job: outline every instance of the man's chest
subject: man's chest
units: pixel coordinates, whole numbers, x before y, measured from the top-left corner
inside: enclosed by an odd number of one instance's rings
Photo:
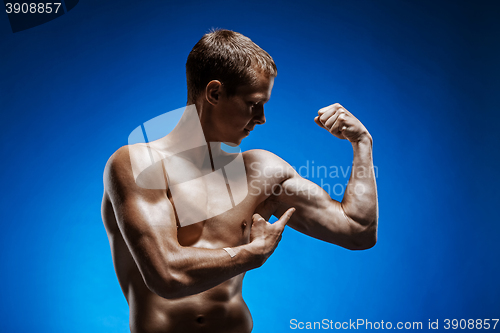
[[[166,159],[165,167],[168,183],[169,196],[176,212],[178,224],[182,227],[196,223],[213,219],[231,211],[231,215],[244,215],[243,211],[250,210],[252,199],[248,197],[249,193],[245,165],[241,155],[234,155],[221,160],[207,158],[194,160],[183,156],[174,156]]]
[[[276,206],[275,201],[267,200],[271,195],[272,185],[280,182],[278,178],[258,176],[251,172],[250,167],[244,163],[243,159],[234,158],[221,165],[216,165],[212,168],[211,164],[200,165],[184,159],[170,160],[167,168],[169,188],[168,192],[169,198],[175,210],[178,228],[179,243],[188,246],[215,247],[226,246],[234,246],[247,243],[249,239],[252,215],[257,212],[267,219],[274,213]]]

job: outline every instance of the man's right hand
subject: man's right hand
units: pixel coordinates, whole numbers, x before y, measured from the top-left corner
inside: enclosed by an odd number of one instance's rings
[[[285,227],[295,210],[295,208],[290,208],[281,216],[279,220],[272,224],[267,221],[259,214],[254,214],[252,218],[252,223],[250,237],[250,242],[251,252],[259,256],[260,262],[259,266],[263,264],[274,251],[278,245]]]

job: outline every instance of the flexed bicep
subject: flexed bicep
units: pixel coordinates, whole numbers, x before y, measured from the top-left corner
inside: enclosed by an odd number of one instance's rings
[[[281,185],[281,192],[276,198],[279,204],[275,215],[280,215],[284,211],[290,207],[295,207],[296,211],[290,220],[288,225],[298,231],[315,238],[345,247],[350,247],[350,238],[353,232],[351,224],[345,214],[340,203],[330,197],[326,191],[316,184],[304,178],[297,174],[284,181]]]

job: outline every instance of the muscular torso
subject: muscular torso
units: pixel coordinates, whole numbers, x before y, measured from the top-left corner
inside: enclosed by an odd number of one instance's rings
[[[115,269],[120,285],[130,307],[130,326],[132,332],[251,332],[253,324],[250,313],[242,297],[242,282],[244,274],[236,276],[206,291],[193,295],[177,299],[165,299],[150,291],[145,284],[137,266],[119,230],[113,208],[106,192],[103,201],[103,218],[110,243]],[[213,249],[238,246],[250,242],[251,215],[258,213],[268,220],[275,210],[276,203],[270,196],[270,187],[284,180],[282,175],[266,177],[254,167],[249,166],[255,160],[251,153],[244,153],[248,193],[245,199],[228,211],[200,222],[186,226],[180,226],[178,221],[177,237],[180,245],[185,246]],[[167,195],[175,209],[175,199],[168,190]],[[193,206],[203,204],[199,202],[193,202]],[[208,195],[220,195],[209,191]],[[193,194],[200,189],[192,188]]]

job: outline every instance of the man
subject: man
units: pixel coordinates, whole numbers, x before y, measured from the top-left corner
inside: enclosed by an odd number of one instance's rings
[[[372,138],[362,123],[338,103],[319,110],[315,122],[336,137],[350,141],[354,150],[353,170],[342,202],[335,201],[317,185],[303,178],[285,161],[268,151],[254,150],[243,152],[241,160],[247,175],[236,174],[226,187],[213,187],[207,177],[215,175],[217,170],[227,178],[229,164],[237,160],[237,154],[225,153],[221,147],[221,142],[237,145],[257,126],[265,123],[264,104],[269,100],[277,71],[272,58],[245,36],[228,30],[218,30],[205,35],[193,48],[187,60],[188,107],[176,128],[163,138],[147,144],[138,144],[122,147],[110,158],[105,168],[102,212],[111,247],[115,268],[121,287],[130,307],[130,327],[132,332],[250,332],[254,323],[242,296],[242,282],[245,272],[261,266],[277,247],[286,224],[307,235],[350,249],[368,249],[376,243],[378,213],[376,187],[372,159]],[[233,200],[230,209],[221,209],[228,192],[242,200]],[[272,214],[280,219],[272,225],[267,221]],[[201,127],[203,146],[196,132],[196,125]]]

